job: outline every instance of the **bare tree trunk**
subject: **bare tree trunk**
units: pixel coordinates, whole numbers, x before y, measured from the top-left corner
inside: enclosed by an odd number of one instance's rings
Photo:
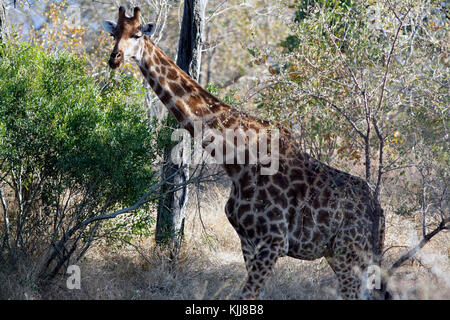
[[[156,231],[156,242],[162,244],[168,244],[172,250],[172,258],[176,261],[181,243],[184,230],[184,224],[188,199],[188,186],[186,185],[180,190],[173,192],[169,191],[173,185],[184,184],[189,178],[189,166],[185,168],[171,178],[168,184],[165,184],[161,191],[161,197],[158,204],[158,209]],[[178,66],[182,69],[194,79],[198,81],[200,74],[203,27],[204,23],[204,14],[207,0],[185,0],[183,18],[179,42],[177,61]],[[171,157],[171,145],[170,143],[164,152],[164,163],[162,171],[162,179],[173,175],[183,164],[178,165],[173,163]],[[178,124],[170,114],[169,123],[174,127],[178,127]]]
[[[180,35],[177,61],[177,65],[186,72],[194,79],[198,81],[200,76],[201,58],[204,28],[204,14],[207,2],[207,0],[186,0],[184,3],[184,9],[182,25]]]
[[[6,12],[3,0],[0,0],[0,43],[4,41],[4,39],[6,36]]]
[[[2,244],[0,248],[0,253],[5,249],[10,249],[9,238],[9,229],[10,231],[8,212],[8,207],[5,196],[3,194],[2,190],[2,186],[0,186],[0,198],[2,206],[3,211],[4,229]]]

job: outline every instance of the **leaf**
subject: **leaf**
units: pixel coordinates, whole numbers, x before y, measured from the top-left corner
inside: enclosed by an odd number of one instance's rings
[[[252,49],[248,48],[247,49],[247,50],[250,54],[251,55],[255,57],[256,55],[256,51]]]

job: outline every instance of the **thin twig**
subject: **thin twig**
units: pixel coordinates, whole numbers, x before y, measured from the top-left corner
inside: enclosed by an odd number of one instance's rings
[[[386,67],[382,82],[380,96],[375,113],[374,118],[377,115],[381,108],[384,97],[385,89],[388,76],[390,69],[391,60],[393,55],[394,50],[402,27],[404,22],[404,21],[409,13],[410,9],[408,9],[408,11],[403,18],[404,19],[399,19],[399,24],[396,31],[394,39],[392,43],[386,64]],[[391,8],[394,13],[396,16],[398,18],[394,10]]]

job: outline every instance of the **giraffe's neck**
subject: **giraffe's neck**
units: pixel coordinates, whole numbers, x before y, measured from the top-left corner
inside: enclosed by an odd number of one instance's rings
[[[225,144],[238,146],[238,139],[234,135],[238,129],[245,132],[254,131],[258,137],[252,136],[255,142],[261,135],[261,129],[270,130],[269,123],[249,116],[224,103],[204,89],[175,64],[172,60],[149,39],[146,37],[141,61],[139,65],[141,71],[154,91],[162,102],[174,116],[181,126],[189,131],[194,138],[200,122],[203,135],[206,128],[218,133],[223,139],[223,152],[227,153]],[[230,176],[235,175],[229,172],[237,172],[236,167],[227,170]],[[244,154],[247,162],[249,155],[247,145]],[[283,147],[283,137],[280,141],[280,152]],[[234,164],[240,164],[239,159],[234,158]],[[228,136],[229,132],[233,133]]]
[[[162,102],[169,110],[182,127],[187,129],[192,134],[193,125],[195,121],[200,121],[209,126],[217,129],[225,127],[225,123],[218,123],[218,120],[225,120],[225,115],[229,116],[231,113],[237,115],[234,109],[224,103],[204,89],[181,69],[161,50],[153,43],[150,39],[146,38],[142,59],[139,65],[141,71],[154,91]]]

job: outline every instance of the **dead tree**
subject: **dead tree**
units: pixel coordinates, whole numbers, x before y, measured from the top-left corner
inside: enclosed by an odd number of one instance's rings
[[[0,43],[3,42],[3,38],[5,38],[6,34],[6,12],[3,0],[0,0]]]
[[[161,192],[161,197],[158,204],[158,209],[156,231],[156,242],[162,244],[168,244],[171,249],[172,258],[176,260],[181,243],[184,230],[184,223],[186,215],[186,208],[188,200],[188,185],[183,182],[189,180],[189,167],[187,166],[182,170],[179,169],[184,164],[175,164],[171,158],[171,153],[172,145],[168,144],[164,151],[164,162],[162,172],[162,179],[172,176],[167,185],[162,187]],[[204,14],[207,0],[185,0],[182,24],[180,34],[177,61],[178,66],[195,80],[199,81],[200,73]],[[181,184],[185,186],[179,190],[169,193],[170,185]],[[177,127],[176,121],[170,116],[169,122],[172,127]]]

